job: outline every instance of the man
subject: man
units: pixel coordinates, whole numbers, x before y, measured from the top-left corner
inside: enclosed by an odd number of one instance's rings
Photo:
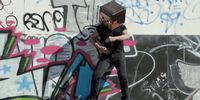
[[[122,95],[122,100],[129,100],[128,91],[128,84],[126,68],[126,63],[123,46],[123,40],[128,39],[130,36],[127,31],[126,27],[123,25],[125,21],[125,17],[126,9],[117,3],[113,1],[112,1],[100,7],[100,13],[99,20],[100,24],[97,27],[97,31],[93,34],[91,36],[91,41],[93,45],[97,48],[100,53],[100,58],[98,62],[94,71],[93,77],[92,81],[91,94],[89,97],[89,100],[97,100],[99,92],[99,81],[105,74],[109,70],[114,67],[116,67],[118,74],[118,78],[119,78]]]

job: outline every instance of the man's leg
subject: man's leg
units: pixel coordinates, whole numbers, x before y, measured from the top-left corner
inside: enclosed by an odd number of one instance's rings
[[[109,59],[101,59],[97,64],[97,65],[94,71],[92,82],[91,85],[92,83],[91,90],[91,96],[90,94],[89,99],[93,100],[97,100],[97,99],[99,92],[99,81],[103,76],[106,71],[109,67],[110,66]]]
[[[122,100],[129,100],[128,89],[128,81],[126,67],[126,62],[125,57],[122,57],[125,55],[121,54],[123,55],[120,55],[119,60],[114,64],[117,70],[118,74],[118,76],[120,84],[122,96]]]

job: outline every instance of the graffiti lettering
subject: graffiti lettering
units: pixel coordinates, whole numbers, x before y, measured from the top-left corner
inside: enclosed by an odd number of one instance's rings
[[[7,13],[9,14],[13,14],[13,10],[12,12],[8,12],[7,10],[7,6],[10,6],[12,2],[11,0],[0,0],[0,11],[3,10]]]
[[[53,21],[54,29],[55,30],[58,28],[57,23],[61,22],[61,21],[63,18],[63,16],[61,12],[57,10],[53,12],[53,16],[50,12],[46,11],[44,12],[42,16],[36,13],[31,13],[33,14],[29,13],[26,13],[23,18],[24,24],[28,30],[31,30],[30,27],[33,28],[37,29],[38,30],[50,32],[48,31],[50,30],[47,23],[49,23],[46,18],[47,16],[51,18],[50,22],[51,21]],[[60,17],[62,18],[59,18]]]
[[[18,23],[18,18],[17,20],[16,16],[12,15],[8,15],[5,20],[5,23],[1,21],[0,22],[0,27],[4,28],[9,27],[17,27]],[[7,25],[4,25],[5,24]]]
[[[165,33],[168,32],[169,29],[174,23],[176,27],[176,24],[180,16],[180,12],[176,12],[178,13],[170,13],[172,14],[168,13],[162,13],[160,17],[162,18],[160,18],[163,22],[166,21],[166,24]],[[175,31],[174,33],[176,33]]]

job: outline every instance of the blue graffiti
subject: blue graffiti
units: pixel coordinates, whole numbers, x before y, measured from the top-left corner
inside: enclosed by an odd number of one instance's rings
[[[11,66],[6,64],[5,65],[4,63],[3,68],[0,69],[1,72],[2,70],[4,75],[12,71],[10,70],[11,68]]]
[[[159,20],[161,20],[161,23],[158,24],[163,24],[164,21],[165,23],[165,27],[163,28],[163,32],[171,32],[176,33],[176,27],[181,26],[183,26],[183,23],[179,22],[181,23],[177,24],[180,18],[184,18],[188,20],[192,20],[199,19],[198,9],[196,9],[200,7],[199,6],[198,0],[191,1],[189,2],[190,1],[176,0],[158,0],[154,1],[150,0],[116,0],[118,3],[127,8],[128,15],[127,13],[126,16],[128,24],[132,24],[134,23],[136,24],[147,25],[151,24],[155,22],[155,23]],[[169,31],[170,27],[172,31]]]
[[[148,0],[146,0],[142,2],[140,0],[136,0],[135,2],[128,1],[126,0],[126,2],[122,0],[117,0],[118,3],[127,8],[131,9],[132,15],[130,16],[127,15],[126,18],[132,22],[139,24],[150,24],[154,22],[158,17],[159,19],[159,17],[161,10],[162,6],[161,8],[161,4],[157,3],[150,4]]]
[[[75,92],[74,90],[75,97],[79,99],[80,100],[86,100],[86,98],[90,95],[91,91],[91,84],[93,73],[93,69],[94,65],[92,63],[91,65],[91,60],[87,56],[86,54],[82,52],[78,52],[73,58],[70,62],[70,63],[63,72],[59,80],[61,80],[61,82],[58,82],[59,87],[62,88],[67,88],[66,84],[71,83],[69,82],[71,77],[75,76],[76,73],[77,77],[75,87]],[[100,86],[99,89],[103,89],[105,87],[109,86],[109,83],[102,79],[100,82]],[[53,93],[52,97],[55,97],[56,89],[57,89],[56,87]],[[57,93],[56,95],[58,95]]]
[[[174,1],[175,0],[173,0],[166,0],[168,1],[171,6]]]
[[[180,12],[175,12],[171,13],[165,12],[166,13],[162,13],[160,16],[160,18],[162,21],[163,23],[165,21],[166,22],[165,29],[165,33],[168,32],[169,28],[173,26],[172,25],[177,23],[177,21],[179,18],[181,14]]]
[[[21,91],[21,90],[25,89],[29,91],[31,91],[30,85],[34,84],[32,83],[34,82],[29,82],[26,76],[23,76],[22,80],[17,82],[18,85],[19,83],[19,86],[17,90],[17,91]]]
[[[78,96],[82,96],[78,99],[82,100],[85,100],[90,93],[90,89],[92,77],[91,77],[93,73],[93,71],[87,62],[85,65],[81,66],[80,67],[77,86],[76,88],[76,92],[75,95]]]

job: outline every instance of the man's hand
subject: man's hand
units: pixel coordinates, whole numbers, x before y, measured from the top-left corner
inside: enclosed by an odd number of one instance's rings
[[[104,41],[107,43],[113,42],[116,41],[116,38],[112,36],[110,36]]]
[[[109,54],[110,52],[106,47],[102,46],[99,48],[100,53],[103,54],[101,53]]]

